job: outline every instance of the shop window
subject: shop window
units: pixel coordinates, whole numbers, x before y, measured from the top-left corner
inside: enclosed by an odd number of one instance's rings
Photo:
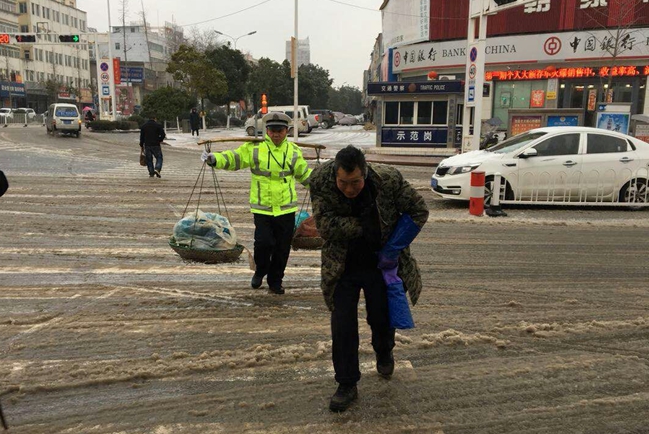
[[[384,106],[385,110],[385,116],[384,114],[385,121],[385,125],[395,125],[399,123],[399,102],[386,102]]]
[[[432,101],[419,101],[418,104],[417,125],[430,125],[432,118],[432,109],[433,105]]]
[[[413,124],[414,110],[414,102],[401,102],[400,105],[399,124],[404,125],[409,125]]]
[[[448,101],[434,101],[433,116],[433,124],[438,125],[447,125],[448,117]]]

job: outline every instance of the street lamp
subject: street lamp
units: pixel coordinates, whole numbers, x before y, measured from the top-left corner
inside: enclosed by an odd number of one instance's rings
[[[229,35],[216,30],[214,30],[215,33],[220,35],[228,37],[232,39],[234,44],[234,48],[236,51],[237,47],[237,42],[240,38],[251,35],[252,35],[258,32],[257,31],[253,31],[235,38]]]

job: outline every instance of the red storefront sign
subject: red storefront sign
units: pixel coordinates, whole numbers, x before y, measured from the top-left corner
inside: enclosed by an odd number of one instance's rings
[[[490,71],[485,74],[485,81],[508,81],[531,80],[544,80],[556,78],[559,79],[582,78],[608,77],[610,73],[611,77],[626,77],[649,76],[649,66],[617,66],[611,67],[590,68],[586,67],[562,68],[558,68],[554,70],[541,69],[496,71]]]
[[[121,73],[120,62],[120,58],[113,58],[113,73],[114,83],[118,86],[121,82]]]
[[[531,91],[530,103],[530,107],[533,108],[542,108],[544,107],[545,99],[545,92],[542,90],[535,90]]]
[[[511,116],[511,137],[536,128],[540,128],[542,125],[542,116]]]

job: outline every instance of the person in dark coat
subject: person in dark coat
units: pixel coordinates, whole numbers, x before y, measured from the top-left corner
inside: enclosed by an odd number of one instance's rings
[[[4,195],[4,194],[7,190],[9,186],[8,181],[4,173],[0,170],[0,196]]]
[[[166,136],[164,129],[159,123],[157,123],[155,115],[150,115],[148,121],[142,125],[140,136],[140,145],[142,152],[144,152],[150,177],[156,176],[161,179],[161,173],[163,162],[163,156],[161,148],[161,144]],[[153,159],[154,155],[156,160],[154,167]]]
[[[195,131],[197,138],[199,135],[200,121],[200,117],[198,113],[196,108],[192,108],[189,119],[191,131],[192,131],[192,136],[194,136]]]
[[[332,356],[336,381],[339,385],[329,404],[330,411],[344,412],[358,396],[356,383],[360,380],[359,355],[358,307],[361,288],[364,293],[367,317],[372,333],[372,345],[376,355],[376,366],[379,375],[390,379],[394,369],[393,349],[395,345],[395,329],[391,327],[388,314],[387,288],[379,266],[379,252],[387,242],[402,214],[408,214],[420,229],[427,220],[429,212],[424,199],[403,177],[399,171],[392,166],[367,164],[361,150],[350,145],[338,152],[334,160],[326,162],[315,169],[309,182],[314,216],[318,231],[325,242],[322,249],[321,286],[326,304],[331,312]],[[417,302],[422,286],[420,271],[407,246],[400,253],[398,260],[398,273],[413,305]]]

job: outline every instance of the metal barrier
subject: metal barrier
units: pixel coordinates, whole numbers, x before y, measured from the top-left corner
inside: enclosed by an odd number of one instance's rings
[[[26,113],[12,113],[11,116],[4,116],[0,118],[0,124],[2,127],[15,126],[43,125],[43,115],[30,115]]]
[[[612,169],[602,171],[592,170],[585,173],[581,171],[570,172],[560,171],[553,172],[545,171],[539,173],[529,172],[503,172],[500,187],[500,204],[520,204],[529,203],[555,205],[570,205],[581,204],[591,206],[600,206],[649,207],[649,167],[641,167],[635,170],[624,168],[618,172]],[[489,189],[495,187],[494,178],[492,175],[487,184]]]

